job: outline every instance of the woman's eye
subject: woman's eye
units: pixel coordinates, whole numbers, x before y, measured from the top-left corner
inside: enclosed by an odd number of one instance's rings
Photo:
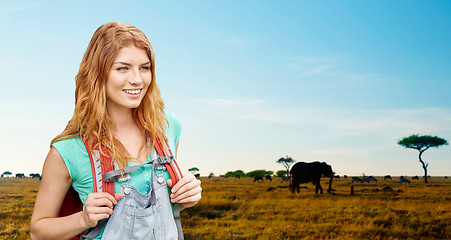
[[[121,71],[125,71],[129,69],[126,67],[120,67],[115,70]]]
[[[141,67],[141,69],[142,70],[146,71],[150,69],[150,67],[148,66],[145,66]]]

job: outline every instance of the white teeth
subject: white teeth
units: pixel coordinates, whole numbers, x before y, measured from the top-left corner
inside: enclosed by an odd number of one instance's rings
[[[138,94],[142,91],[139,89],[132,89],[134,90],[130,89],[126,89],[122,91],[128,94]]]

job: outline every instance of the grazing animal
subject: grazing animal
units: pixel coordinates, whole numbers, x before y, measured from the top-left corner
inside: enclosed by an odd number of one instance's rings
[[[373,182],[377,183],[377,179],[376,179],[372,176],[366,177],[366,176],[362,178],[363,182],[368,182],[369,183]]]
[[[333,172],[331,166],[324,162],[313,162],[309,163],[303,162],[299,162],[294,164],[290,171],[292,178],[291,190],[293,194],[296,189],[298,193],[300,193],[299,184],[304,183],[312,182],[316,186],[315,191],[317,195],[319,190],[322,195],[323,190],[320,184],[320,179],[322,175],[330,178],[329,185],[329,189],[326,191],[330,192],[332,189],[331,187],[333,179]]]
[[[340,179],[340,176],[339,175],[335,175],[334,178]]]
[[[357,177],[352,177],[352,180],[350,181],[354,182],[358,182],[362,183],[363,181],[361,178]]]
[[[235,175],[235,177],[236,179],[240,179],[240,175]]]
[[[265,178],[267,180],[273,181],[272,180],[272,179],[270,175],[266,175]]]
[[[410,184],[410,181],[406,178],[402,176],[401,176],[399,180],[400,183],[406,183]]]
[[[14,176],[17,178],[24,178],[25,177],[24,173],[18,173]]]
[[[418,180],[420,178],[418,176],[414,176],[413,178],[412,176],[412,180]]]
[[[256,175],[258,176],[254,176],[254,182],[257,182],[262,181],[263,183],[264,180],[262,176]]]
[[[32,178],[39,178],[41,181],[41,175],[38,173],[31,173],[29,176]]]
[[[343,176],[346,180],[348,176],[346,175]]]
[[[282,177],[281,180],[281,182],[289,182],[291,178],[289,177]]]
[[[385,175],[384,177],[384,181],[388,179],[392,180],[391,176],[389,175]]]

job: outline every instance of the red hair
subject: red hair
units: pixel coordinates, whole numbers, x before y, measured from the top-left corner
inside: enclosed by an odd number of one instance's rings
[[[75,106],[74,113],[65,130],[53,139],[51,144],[61,140],[78,136],[82,137],[86,136],[88,140],[88,146],[100,149],[101,154],[109,154],[118,164],[121,168],[126,166],[130,155],[121,142],[114,137],[113,132],[113,122],[107,110],[106,102],[107,102],[105,83],[111,67],[120,49],[132,44],[145,50],[151,62],[152,81],[142,101],[138,107],[133,110],[133,117],[136,123],[141,127],[143,131],[148,133],[151,141],[150,147],[143,141],[143,147],[145,147],[148,153],[153,147],[155,140],[158,139],[163,143],[165,142],[165,123],[167,123],[164,113],[164,105],[159,88],[156,82],[155,71],[155,56],[150,42],[144,33],[137,28],[128,24],[117,22],[112,22],[101,25],[95,32],[88,46],[80,65],[78,73],[75,78],[76,82],[75,99]],[[105,153],[104,149],[109,151]]]

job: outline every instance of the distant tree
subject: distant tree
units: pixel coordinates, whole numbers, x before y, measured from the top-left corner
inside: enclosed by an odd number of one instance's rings
[[[285,177],[287,175],[287,171],[285,170],[280,170],[276,172],[277,177]]]
[[[243,177],[247,175],[243,172],[245,171],[239,170],[235,170],[237,171],[230,171],[225,174],[225,177]]]
[[[255,170],[247,173],[246,174],[247,177],[251,177],[260,176],[260,177],[271,176],[273,173],[273,171],[259,170]]]
[[[234,171],[234,177],[238,177],[236,176],[241,177],[242,177],[246,176],[245,172],[241,170],[238,170]]]
[[[208,176],[209,178],[214,177],[214,173],[211,172]]]
[[[424,172],[424,179],[426,184],[427,182],[427,168],[429,164],[424,162],[422,159],[422,156],[423,152],[432,147],[436,147],[436,148],[443,145],[448,145],[448,141],[444,139],[436,136],[423,135],[423,136],[416,135],[412,135],[408,137],[406,137],[398,141],[398,144],[407,148],[410,148],[415,149],[419,151],[419,160],[422,165]]]
[[[193,167],[188,170],[189,171],[193,173],[193,175],[196,175],[194,174],[200,170],[196,167]]]
[[[12,175],[13,174],[9,171],[6,171],[2,174],[1,173],[2,178],[4,176]]]
[[[286,169],[286,171],[289,177],[290,174],[289,172],[290,168],[290,165],[296,162],[290,157],[288,156],[280,158],[277,161],[277,163],[282,164]]]

